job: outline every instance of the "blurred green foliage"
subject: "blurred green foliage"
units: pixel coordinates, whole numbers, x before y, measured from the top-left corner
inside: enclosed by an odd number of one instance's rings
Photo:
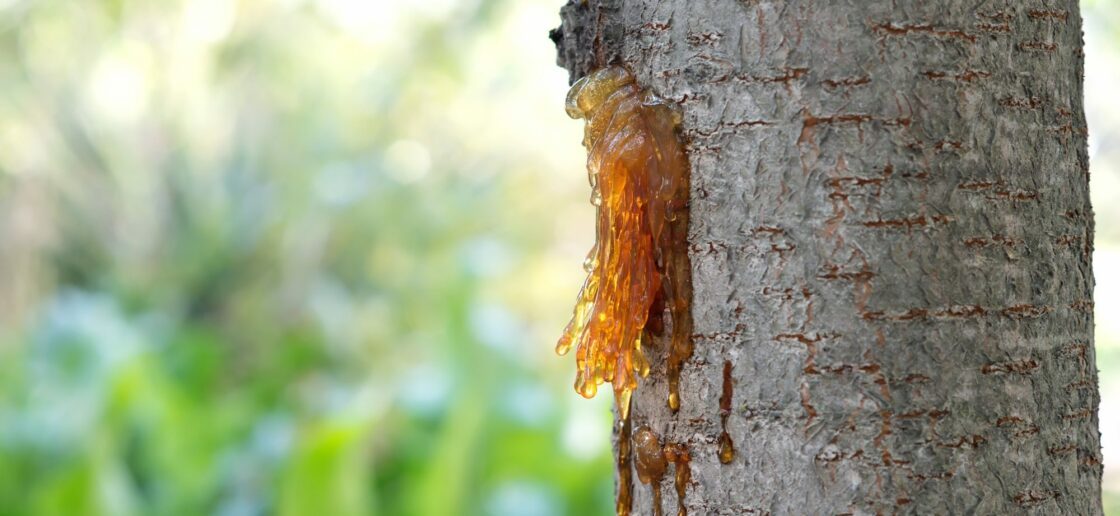
[[[547,30],[559,21],[550,2],[178,1],[0,0],[0,357],[0,515],[124,515],[595,514],[611,510],[608,400],[578,400],[570,386],[570,364],[551,355],[551,347],[578,287],[582,253],[591,246],[578,125],[563,115],[566,74],[556,66]]]

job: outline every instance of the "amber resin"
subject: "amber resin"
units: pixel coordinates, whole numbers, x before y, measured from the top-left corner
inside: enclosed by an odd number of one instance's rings
[[[642,483],[651,485],[652,494],[653,512],[654,516],[662,516],[662,501],[660,483],[667,469],[667,462],[658,436],[647,426],[643,426],[633,435],[633,443],[636,453],[636,467],[639,479]]]
[[[720,399],[720,415],[722,431],[719,440],[719,447],[718,456],[722,464],[730,464],[734,459],[735,453],[734,444],[727,430],[727,422],[732,410],[732,398],[733,394],[732,379],[732,365],[730,361],[724,361],[723,374],[722,393]]]
[[[675,467],[675,474],[674,485],[677,493],[678,509],[678,516],[686,516],[687,512],[685,498],[687,487],[691,480],[691,470],[690,466],[691,458],[690,453],[687,446],[680,443],[668,444],[664,447],[663,452],[667,461],[674,463]]]
[[[621,516],[630,516],[632,507],[632,496],[631,447],[631,424],[629,416],[619,420],[618,453],[616,460],[616,466],[619,478],[616,505],[616,515]]]
[[[560,355],[576,348],[577,373],[575,387],[582,396],[592,398],[603,381],[612,383],[621,419],[627,419],[630,395],[637,386],[637,377],[647,375],[650,367],[642,348],[644,334],[661,332],[661,310],[668,308],[672,325],[666,373],[670,384],[669,405],[675,411],[679,406],[679,372],[692,351],[691,290],[687,243],[689,176],[688,165],[677,131],[680,117],[661,100],[641,89],[627,69],[611,66],[595,72],[575,83],[568,94],[566,110],[571,117],[586,119],[584,145],[589,152],[587,164],[593,204],[597,207],[596,241],[584,264],[588,276],[578,298],[573,316],[555,348]]]

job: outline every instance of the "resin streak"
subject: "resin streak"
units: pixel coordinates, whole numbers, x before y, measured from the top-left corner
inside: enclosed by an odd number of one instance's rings
[[[596,242],[585,263],[588,276],[578,298],[573,317],[556,347],[562,355],[575,346],[577,365],[576,391],[585,397],[593,397],[600,383],[612,382],[620,414],[625,418],[638,375],[645,376],[651,367],[642,349],[644,335],[662,333],[662,313],[667,307],[671,318],[671,341],[667,362],[667,374],[670,386],[669,403],[675,410],[679,403],[677,388],[681,366],[692,350],[690,339],[692,329],[690,271],[687,249],[689,169],[677,132],[679,117],[659,99],[641,89],[629,72],[620,67],[609,67],[595,72],[577,82],[568,93],[567,112],[571,117],[586,119],[584,145],[588,150],[588,172],[592,190],[592,203],[597,207]]]
[[[636,451],[636,467],[639,479],[643,483],[651,486],[653,501],[653,516],[661,516],[662,510],[660,483],[667,469],[667,461],[658,437],[648,426],[643,426],[633,436],[633,444]]]

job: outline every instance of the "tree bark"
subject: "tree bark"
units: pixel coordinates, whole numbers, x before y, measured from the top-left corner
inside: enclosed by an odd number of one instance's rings
[[[572,80],[611,62],[629,67],[643,86],[679,105],[692,173],[690,245],[694,286],[695,352],[681,376],[681,409],[675,413],[666,406],[665,345],[650,348],[653,371],[633,395],[632,423],[688,450],[692,462],[682,506],[692,514],[1022,514],[1100,514],[1100,460],[1092,313],[1092,222],[1082,90],[1083,58],[1080,15],[1075,0],[1036,2],[905,0],[867,2],[716,0],[574,0],[562,9],[563,25],[551,34]],[[678,505],[671,465],[661,482],[662,509],[671,515]],[[634,513],[653,514],[652,488],[635,484]],[[730,463],[722,464],[718,454],[724,425],[736,451]]]

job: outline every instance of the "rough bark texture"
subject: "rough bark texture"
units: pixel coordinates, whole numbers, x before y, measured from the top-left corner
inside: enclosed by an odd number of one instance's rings
[[[628,65],[643,85],[680,105],[692,169],[691,248],[694,278],[695,354],[683,371],[681,410],[674,415],[665,405],[664,348],[651,350],[655,370],[633,397],[633,428],[647,425],[666,442],[686,444],[693,460],[684,506],[693,514],[875,514],[1099,514],[1101,473],[1092,326],[1092,228],[1082,87],[1083,54],[1078,3],[1068,0],[1017,2],[944,0],[758,2],[746,0],[592,0],[571,2],[562,11],[563,24],[552,36],[573,79],[608,61]],[[731,410],[725,423],[737,453],[727,466],[718,459],[724,362],[731,364]],[[672,515],[678,504],[671,471],[662,481],[663,510]],[[634,512],[652,514],[651,489],[635,485]]]

